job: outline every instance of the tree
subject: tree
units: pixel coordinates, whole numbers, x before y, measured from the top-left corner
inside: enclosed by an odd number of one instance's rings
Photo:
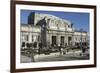
[[[28,51],[31,57],[32,61],[33,63],[34,61],[34,57],[35,53],[34,55],[34,49],[30,48],[32,47],[32,43],[27,43],[26,45],[28,49]]]

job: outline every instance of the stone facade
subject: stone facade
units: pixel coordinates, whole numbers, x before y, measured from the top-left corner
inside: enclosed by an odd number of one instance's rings
[[[37,48],[40,42],[41,44],[42,42],[42,46],[44,47],[59,46],[67,47],[68,46],[74,46],[79,45],[80,42],[85,43],[88,41],[88,32],[82,31],[76,31],[76,30],[73,26],[73,25],[70,21],[60,18],[59,17],[48,14],[44,14],[36,13],[32,12],[34,13],[30,13],[30,15],[28,17],[28,24],[21,24],[21,45],[22,47],[23,43],[32,43],[37,42]]]

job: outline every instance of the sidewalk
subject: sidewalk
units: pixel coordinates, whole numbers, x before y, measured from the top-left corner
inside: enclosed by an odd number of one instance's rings
[[[84,60],[89,58],[89,56],[85,55],[84,56],[80,56],[81,52],[82,51],[68,51],[70,52],[66,52],[66,54],[62,55],[64,54],[60,54],[60,52],[50,53],[49,55],[41,54],[40,55],[38,54],[34,56],[35,63],[36,62],[41,62],[54,61],[62,61],[75,60]],[[27,63],[32,62],[32,61],[31,57],[29,57],[21,55],[21,62],[23,63]]]
[[[32,61],[33,60],[29,57],[22,55],[21,56],[21,63],[28,63]]]
[[[55,58],[65,56],[70,56],[68,57],[73,56],[80,56],[81,51],[74,51],[76,52],[70,51],[72,52],[66,52],[66,54],[62,55],[64,54],[60,54],[60,52],[52,53],[51,53],[48,55],[43,54],[37,55],[34,56],[36,62],[37,62],[41,59],[45,59],[46,57],[46,59],[51,58]]]

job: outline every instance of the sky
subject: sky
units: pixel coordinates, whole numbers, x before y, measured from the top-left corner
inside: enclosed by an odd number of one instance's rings
[[[35,10],[21,10],[21,24],[27,24],[28,20],[28,15],[32,12],[40,13],[53,15],[59,17],[63,19],[68,20],[73,23],[74,28],[78,30],[83,29],[85,31],[89,32],[89,21],[90,19],[89,18],[90,14],[89,13],[77,12],[64,12],[56,11],[58,12],[54,11],[41,11],[37,10],[39,11]]]

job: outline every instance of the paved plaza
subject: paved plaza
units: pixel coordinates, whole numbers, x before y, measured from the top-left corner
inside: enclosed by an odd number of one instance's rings
[[[60,53],[59,52],[51,53],[50,54],[46,55],[45,54],[41,54],[39,55],[38,54],[34,56],[34,62],[49,62],[49,61],[71,61],[71,60],[88,60],[89,59],[89,52],[83,54],[81,53],[81,51],[71,51],[71,52],[67,52],[66,54],[63,55],[63,54]],[[21,55],[21,63],[29,63],[29,62],[32,62],[32,58],[31,57],[27,57],[27,56]],[[82,54],[82,55],[81,55]]]

